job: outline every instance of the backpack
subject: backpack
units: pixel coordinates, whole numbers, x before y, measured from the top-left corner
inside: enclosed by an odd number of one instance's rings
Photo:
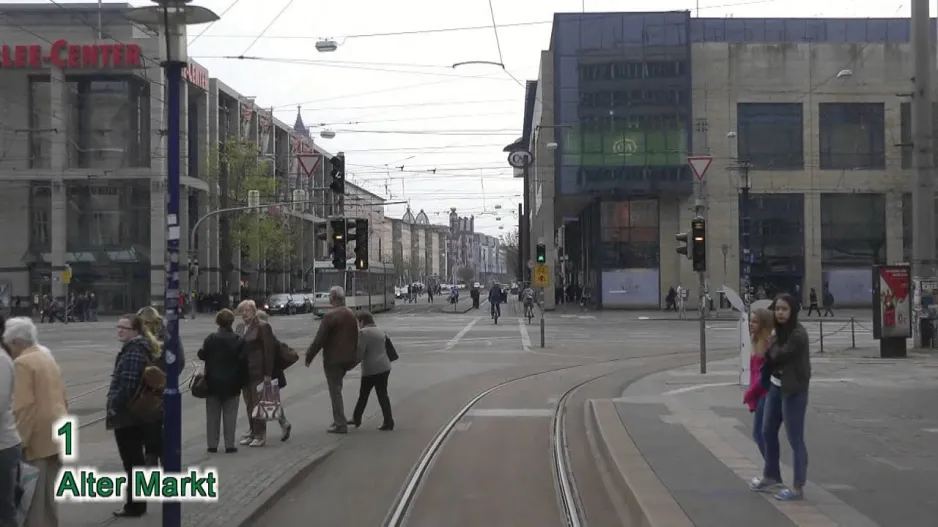
[[[141,377],[141,384],[129,405],[130,413],[138,420],[148,422],[161,419],[163,410],[163,395],[166,385],[166,374],[152,359],[148,350],[144,350],[146,362]]]

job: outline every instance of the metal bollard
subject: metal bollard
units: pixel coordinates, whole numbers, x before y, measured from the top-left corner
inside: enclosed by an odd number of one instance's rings
[[[850,321],[851,327],[851,341],[852,339],[851,349],[855,349],[856,347],[855,332],[855,321],[854,317],[851,317]]]
[[[819,320],[820,336],[820,348],[819,353],[824,353],[824,339],[823,320]]]
[[[541,310],[540,325],[540,347],[545,349],[545,321],[544,310],[542,306]]]

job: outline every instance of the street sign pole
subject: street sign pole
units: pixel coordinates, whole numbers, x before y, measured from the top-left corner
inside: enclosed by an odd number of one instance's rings
[[[70,308],[70,294],[69,296],[70,283],[72,276],[72,271],[69,265],[67,263],[62,273],[62,281],[64,285],[64,294],[65,292],[64,301],[65,306],[64,315],[64,323],[68,324]]]
[[[540,347],[545,348],[546,332],[546,328],[544,304],[546,300],[546,290],[550,282],[550,267],[545,263],[536,263],[534,266],[534,275],[533,286],[540,290]]]
[[[707,371],[706,326],[707,305],[705,292],[706,284],[706,278],[704,270],[698,273],[699,317],[700,374],[705,374]],[[703,201],[703,182],[707,171],[712,163],[712,156],[707,155],[687,156],[687,162],[697,179],[697,194],[695,202],[695,215],[699,218],[703,218],[706,210]]]

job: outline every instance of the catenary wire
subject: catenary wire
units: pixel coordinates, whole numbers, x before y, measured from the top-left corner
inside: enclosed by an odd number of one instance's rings
[[[286,4],[280,10],[274,17],[254,39],[240,55],[244,55],[248,53],[258,41],[279,19],[289,8],[294,2],[294,0],[287,0]]]
[[[209,23],[196,35],[187,43],[187,46],[191,46],[200,38],[204,36],[209,29],[210,29],[240,2],[240,0],[233,0],[219,15],[218,19]],[[262,32],[255,40],[255,42],[259,39],[264,37]]]

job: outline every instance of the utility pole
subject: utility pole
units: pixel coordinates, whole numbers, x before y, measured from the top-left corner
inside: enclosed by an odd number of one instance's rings
[[[695,267],[697,267],[699,299],[699,335],[700,357],[700,373],[704,375],[707,371],[706,328],[706,319],[708,306],[705,289],[706,287],[706,269],[705,260],[703,267],[699,267],[699,256],[694,254],[694,259]],[[694,225],[698,222],[703,223],[706,209],[702,198],[695,200],[695,218]],[[692,229],[693,242],[692,240],[692,250],[700,244],[703,248],[705,258],[706,246],[705,239],[698,239],[703,237],[702,233],[693,232],[697,229]]]
[[[913,160],[915,170],[911,189],[913,209],[912,214],[913,219],[912,276],[913,282],[936,277],[935,260],[935,196],[932,107],[931,90],[931,72],[935,66],[930,31],[931,22],[929,0],[912,0],[911,35],[913,47],[914,79],[914,90],[911,108],[914,155]],[[921,333],[913,330],[916,347],[921,345]]]

